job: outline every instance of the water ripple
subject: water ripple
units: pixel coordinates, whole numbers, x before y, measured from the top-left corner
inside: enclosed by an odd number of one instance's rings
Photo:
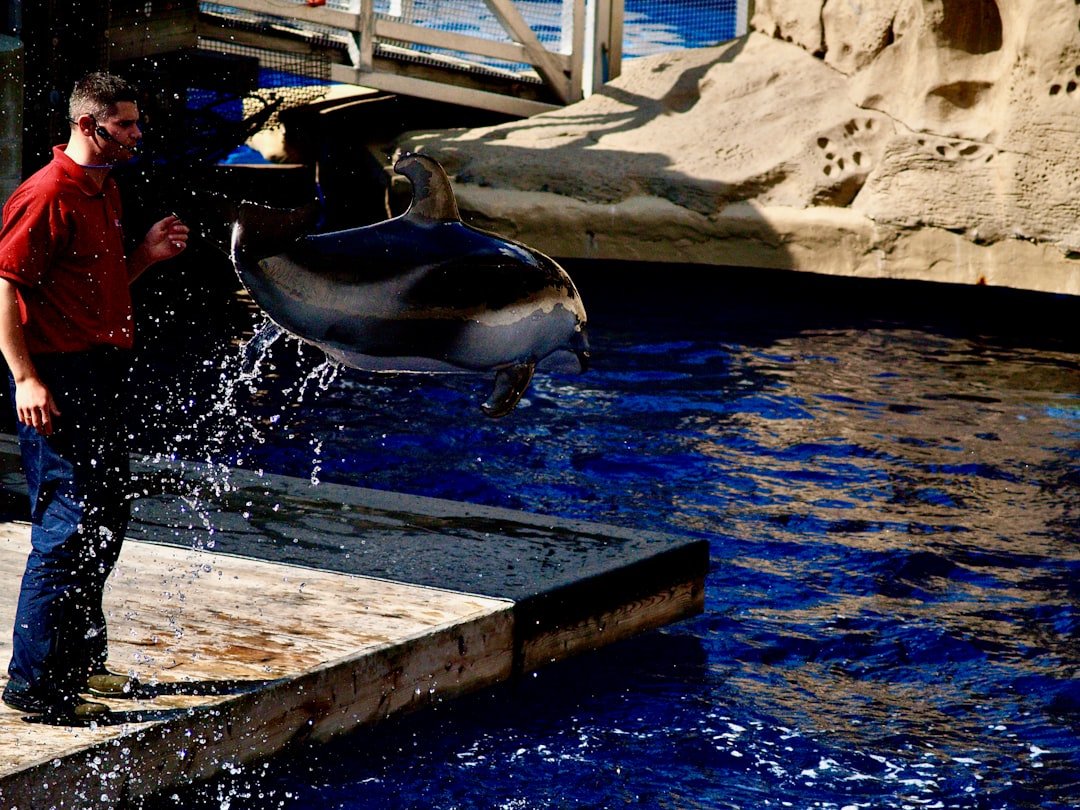
[[[138,440],[185,456],[213,451],[227,462],[324,480],[400,490],[709,538],[712,558],[704,615],[669,628],[350,740],[240,772],[186,797],[187,807],[520,807],[837,808],[1061,809],[1080,805],[1080,543],[1080,354],[1030,340],[842,315],[837,321],[794,304],[782,320],[776,300],[726,298],[725,306],[660,296],[590,296],[596,369],[583,377],[538,376],[518,413],[494,423],[475,409],[489,382],[478,378],[369,375],[344,370],[323,387],[304,387],[321,360],[287,345],[276,348],[266,376],[251,390],[239,390],[224,438],[182,437],[214,420],[199,414],[199,390],[176,392],[183,414],[153,411]],[[174,374],[157,372],[151,385],[156,398]],[[197,381],[198,369],[174,377]]]

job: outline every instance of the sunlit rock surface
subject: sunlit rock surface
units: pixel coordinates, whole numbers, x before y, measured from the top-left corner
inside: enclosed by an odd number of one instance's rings
[[[891,0],[858,4],[845,0],[758,0],[749,35],[716,48],[675,52],[623,62],[623,75],[595,96],[565,109],[491,128],[410,133],[397,146],[429,153],[441,160],[454,180],[465,220],[520,239],[551,255],[786,268],[825,273],[995,285],[1080,294],[1080,148],[1080,4],[1055,0]]]

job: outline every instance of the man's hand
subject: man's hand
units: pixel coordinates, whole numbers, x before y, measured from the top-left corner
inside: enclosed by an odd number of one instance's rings
[[[142,242],[135,250],[128,262],[129,280],[133,281],[147,268],[157,262],[173,258],[185,250],[189,236],[189,228],[175,215],[170,215],[151,226]]]
[[[175,215],[171,215],[156,223],[150,228],[144,239],[144,243],[149,251],[153,262],[159,261],[175,257],[185,249],[189,235],[189,228]]]
[[[15,405],[17,416],[20,422],[35,429],[41,435],[48,436],[53,433],[55,417],[62,415],[49,390],[39,378],[33,377],[16,383]]]
[[[0,278],[0,350],[15,383],[15,407],[18,421],[37,430],[41,435],[48,436],[53,433],[55,418],[61,415],[49,389],[40,378],[27,349],[22,327],[20,304],[16,285],[5,278]]]

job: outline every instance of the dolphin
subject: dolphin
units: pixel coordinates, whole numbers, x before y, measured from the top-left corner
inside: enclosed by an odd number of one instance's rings
[[[393,168],[412,182],[412,201],[405,214],[373,225],[326,233],[314,233],[320,211],[316,204],[289,211],[244,203],[238,207],[231,234],[231,258],[240,280],[270,321],[249,344],[248,350],[260,352],[284,331],[318,347],[332,360],[356,369],[383,371],[495,371],[494,389],[481,407],[488,416],[499,417],[511,412],[524,394],[537,366],[572,372],[585,371],[589,358],[586,315],[579,293],[565,270],[549,257],[525,245],[462,223],[450,181],[440,164],[428,156],[411,152],[398,160]]]

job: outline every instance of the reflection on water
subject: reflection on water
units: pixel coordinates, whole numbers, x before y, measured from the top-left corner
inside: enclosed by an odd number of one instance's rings
[[[475,407],[489,381],[470,376],[434,378],[339,373],[322,389],[306,381],[322,362],[316,351],[279,345],[255,388],[239,391],[214,443],[182,427],[213,422],[192,386],[214,385],[230,366],[226,349],[200,346],[179,373],[157,358],[147,402],[172,401],[139,436],[147,448],[167,443],[180,455],[218,454],[215,460],[319,479],[439,496],[707,538],[713,547],[705,613],[698,618],[335,744],[244,770],[183,796],[185,807],[526,808],[643,806],[689,808],[1065,808],[1080,805],[1079,686],[1080,358],[1073,334],[1077,305],[1044,297],[823,281],[733,289],[724,278],[704,285],[699,274],[605,274],[584,268],[576,272],[589,313],[596,368],[582,377],[538,377],[521,408],[503,421],[487,420]]]

